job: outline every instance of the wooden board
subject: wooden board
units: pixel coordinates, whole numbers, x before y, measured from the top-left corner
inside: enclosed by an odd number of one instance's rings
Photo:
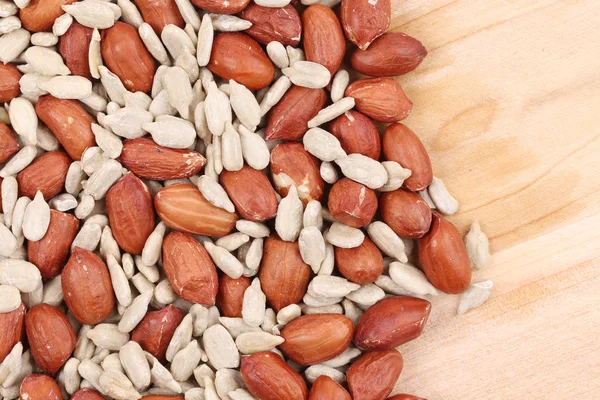
[[[474,275],[475,282],[491,278],[496,284],[494,295],[485,305],[460,317],[455,315],[458,297],[444,296],[434,299],[432,317],[421,338],[400,348],[405,358],[405,367],[394,393],[414,393],[432,400],[526,399],[531,400],[600,399],[600,2],[596,0],[394,0],[392,28],[420,39],[430,53],[418,70],[399,79],[414,104],[414,111],[405,123],[421,136],[432,157],[435,172],[462,204],[460,212],[451,219],[465,233],[471,221],[477,217],[490,237],[493,254],[492,266]]]

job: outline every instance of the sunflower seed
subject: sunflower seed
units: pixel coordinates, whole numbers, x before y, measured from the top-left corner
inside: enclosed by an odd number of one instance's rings
[[[35,265],[23,260],[9,259],[0,260],[0,284],[15,286],[20,291],[24,293],[28,293],[33,291],[40,287],[41,283],[41,276],[39,271]]]
[[[319,111],[317,115],[308,121],[308,127],[313,128],[321,125],[334,119],[348,111],[352,109],[355,103],[354,98],[350,97],[344,97],[327,107]]]
[[[100,366],[89,359],[80,360],[77,370],[81,377],[91,383],[92,387],[93,388],[101,391],[99,380],[103,373],[104,372]],[[84,383],[82,380],[81,387]]]
[[[20,306],[21,302],[21,296],[18,288],[14,286],[8,285],[0,284],[0,313],[7,313],[16,310]]]
[[[59,75],[70,75],[70,70],[64,63],[62,57],[57,52],[45,47],[38,46],[34,46],[27,49],[24,53],[25,60],[33,69],[37,73],[50,76]]]
[[[217,371],[214,381],[215,388],[219,399],[226,400],[231,400],[228,393],[237,389],[244,386],[240,371],[235,370],[226,368],[224,368]]]
[[[315,276],[308,287],[308,293],[314,296],[333,297],[344,297],[360,288],[362,286],[351,282],[344,278],[333,276]]]
[[[238,220],[236,223],[236,229],[241,232],[246,234],[251,237],[256,238],[262,238],[266,237],[270,235],[270,231],[268,227],[264,224],[252,221],[244,220]]]
[[[169,53],[173,59],[177,59],[181,53],[182,47],[187,47],[192,54],[196,54],[196,50],[194,45],[192,41],[184,30],[173,24],[169,24],[164,27],[161,34],[161,39]]]
[[[341,354],[329,360],[323,362],[322,365],[324,365],[333,368],[339,368],[344,366],[350,363],[354,359],[361,355],[361,350],[352,346],[350,346]],[[346,300],[345,302],[352,303]]]
[[[320,170],[320,175],[324,181],[330,184],[334,184],[339,178],[337,170],[331,162],[325,162],[325,161],[321,163]]]
[[[425,201],[431,209],[435,209],[436,207],[436,206],[433,201],[429,194],[427,189],[422,190],[424,191],[417,192]]]
[[[314,314],[343,314],[343,309],[341,305],[337,304],[327,306],[317,307],[310,307],[304,304],[300,304],[303,314],[307,315]]]
[[[372,189],[376,189],[386,184],[388,177],[386,169],[379,162],[361,154],[351,154],[345,157],[334,160],[341,168],[343,175]]]
[[[95,200],[101,200],[106,194],[106,193],[112,186],[122,175],[123,168],[118,161],[110,159],[102,164],[90,177],[87,182],[87,186],[84,190],[85,193],[93,196]]]
[[[345,152],[342,148],[338,139],[330,133],[320,128],[310,128],[303,137],[304,148],[313,155],[323,161],[332,161],[347,157]]]
[[[311,226],[303,229],[300,233],[298,241],[300,253],[303,261],[310,266],[314,273],[318,273],[326,254],[326,245],[320,230],[315,226]]]
[[[63,295],[61,283],[61,276],[59,275],[52,279],[43,286],[43,292],[42,303],[49,304],[56,307],[60,306],[63,301],[64,296]]]
[[[92,329],[87,332],[87,337],[93,341],[96,346],[105,348],[111,351],[119,351],[129,340],[129,334],[120,331],[116,324],[102,323],[97,325]]]
[[[296,304],[290,304],[280,310],[277,314],[277,323],[280,325],[285,325],[295,319],[301,316],[301,307]]]
[[[184,70],[186,73],[190,82],[196,82],[199,76],[199,68],[196,57],[185,47],[183,47],[180,56],[176,60],[174,65]],[[193,109],[191,106],[192,101],[190,99],[190,104],[188,107],[188,119],[189,117],[189,109]],[[193,90],[191,90],[192,94],[193,99]],[[191,89],[191,83],[190,86]]]
[[[209,362],[218,370],[224,368],[239,368],[240,356],[234,341],[228,331],[221,325],[213,325],[204,332],[202,337],[204,348],[208,357]]]
[[[203,364],[194,369],[194,377],[201,388],[205,388],[205,378],[207,378],[211,381],[215,381],[214,380],[216,376],[214,371],[207,365]]]
[[[116,400],[132,400],[139,399],[142,397],[135,389],[131,381],[122,373],[118,371],[105,371],[100,377],[98,382],[102,392],[104,394],[111,397]]]
[[[394,282],[409,292],[421,296],[430,295],[437,295],[438,291],[433,286],[427,279],[425,275],[422,271],[408,263],[392,262],[389,266],[389,275]]]
[[[228,121],[227,121],[224,133],[221,137],[222,155],[222,159],[223,167],[228,171],[238,171],[243,167],[244,163],[242,152],[242,148],[240,135],[238,133]]]
[[[133,26],[137,29],[144,23],[143,19],[139,11],[135,5],[129,0],[117,0],[117,5],[121,8],[122,12],[123,21]]]
[[[65,190],[70,194],[74,196],[78,195],[81,190],[82,190],[81,183],[84,177],[84,174],[81,162],[79,161],[74,161],[70,166],[67,172],[65,183]]]
[[[107,115],[104,119],[104,123],[109,126],[113,133],[124,138],[131,139],[138,138],[143,136],[147,133],[143,128],[144,125],[153,121],[153,117],[151,113],[145,110],[133,107],[125,107],[112,114]],[[163,118],[167,118],[169,116],[163,116]]]
[[[261,117],[267,114],[272,108],[274,106],[278,103],[287,91],[290,88],[292,84],[290,80],[287,76],[281,76],[268,90],[262,99],[260,103],[260,113]]]
[[[282,240],[292,242],[296,241],[302,228],[303,209],[303,205],[298,196],[298,192],[293,184],[289,189],[287,196],[280,201],[277,211],[277,215],[275,221],[275,229]]]
[[[405,289],[403,286],[399,285],[395,282],[388,276],[384,275],[380,275],[374,283],[386,292],[390,294],[403,296],[404,295],[411,295],[414,297],[420,297]]]
[[[232,123],[232,115],[231,108],[228,96],[219,90],[215,82],[211,82],[208,87],[207,94],[205,101],[205,109],[207,125],[211,133],[218,136],[222,135],[228,122]]]
[[[17,29],[0,36],[0,61],[6,64],[15,60],[26,49],[29,44],[30,38],[30,33],[24,29]]]
[[[259,238],[254,239],[249,247],[245,257],[245,261],[246,265],[249,269],[254,271],[258,271],[259,266],[262,259],[263,252],[264,240]]]
[[[252,132],[242,125],[240,125],[238,130],[241,140],[243,158],[249,166],[257,170],[261,170],[267,167],[270,161],[270,153],[267,145],[263,137],[256,133]]]
[[[106,2],[100,1],[82,1],[62,6],[62,9],[73,17],[76,21],[85,26],[91,28],[106,29],[112,27],[117,18],[112,8]]]
[[[266,307],[266,297],[261,288],[260,282],[259,278],[255,278],[249,287],[245,290],[243,299],[242,312],[242,317],[245,323],[253,327],[259,327],[262,323],[264,319]]]
[[[10,17],[0,18],[0,34],[6,34],[18,29],[21,28],[21,22],[19,18],[15,16],[8,16]],[[35,35],[35,34],[31,37],[32,43]],[[37,45],[37,36],[36,38],[36,43],[32,44]]]
[[[491,295],[494,284],[491,280],[487,280],[482,282],[476,283],[472,285],[462,294],[459,306],[457,312],[459,315],[463,314],[471,309],[481,306]]]
[[[290,79],[295,85],[310,88],[322,88],[328,85],[331,78],[331,75],[328,69],[322,65],[311,61],[297,61],[293,63],[290,63],[290,67],[282,69],[282,73],[290,78]]]
[[[350,227],[346,225],[340,223],[334,222],[329,229],[326,235],[323,235],[328,242],[337,247],[348,248],[352,248],[360,246],[364,240],[364,236],[363,232],[359,229]]]
[[[110,99],[115,102],[121,106],[125,106],[124,99],[124,94],[126,90],[124,86],[119,77],[103,66],[98,66],[101,81]]]
[[[157,284],[154,291],[154,297],[156,301],[162,304],[170,304],[174,302],[177,298],[176,294],[173,290],[168,279],[164,279]]]
[[[19,97],[13,99],[10,103],[9,114],[13,130],[27,142],[31,145],[35,145],[37,141],[36,138],[36,134],[38,123],[38,119],[32,104],[24,98]]]
[[[100,74],[98,68],[101,65],[103,65],[100,43],[101,39],[98,29],[94,29],[88,51],[88,55],[89,65],[90,72],[93,78],[98,79],[100,78]]]
[[[334,103],[342,99],[344,96],[345,91],[349,83],[349,75],[348,71],[344,69],[340,69],[334,76],[331,87],[331,98]]]
[[[176,393],[181,393],[182,391],[181,385],[177,382],[175,380],[168,369],[163,366],[156,358],[149,353],[145,352],[146,357],[151,366],[151,381],[154,386],[157,387],[171,390]]]
[[[427,190],[433,202],[438,210],[442,213],[446,215],[453,215],[458,210],[459,206],[458,202],[449,192],[440,178],[434,177],[430,185]]]
[[[267,53],[269,57],[277,67],[281,69],[289,67],[289,59],[285,48],[280,42],[274,41],[270,41],[266,47]]]
[[[73,18],[70,14],[66,13],[55,19],[52,29],[52,33],[58,37],[64,35],[73,23]]]
[[[479,222],[476,219],[472,224],[470,229],[464,239],[467,251],[471,264],[474,269],[483,269],[488,263],[490,258],[489,241],[487,236],[481,229]]]
[[[346,376],[341,372],[334,368],[321,364],[316,364],[318,365],[313,365],[307,368],[304,373],[308,382],[314,383],[319,376],[324,375],[329,377],[339,384],[343,383],[346,379]]]
[[[209,14],[205,14],[202,19],[199,29],[198,34],[198,39],[197,50],[196,55],[198,64],[200,67],[204,67],[209,63],[213,43],[214,35],[213,22]]]
[[[312,295],[307,292],[303,297],[303,301],[307,306],[312,307],[319,307],[328,306],[340,303],[344,297],[329,297]]]
[[[18,195],[18,184],[16,178],[13,176],[7,176],[2,182],[0,188],[4,220],[4,224],[6,228],[10,228],[12,223],[12,215],[17,201]],[[6,257],[10,256],[9,253]]]
[[[31,201],[28,197],[22,196],[16,202],[13,210],[12,217],[12,224],[11,231],[15,238],[19,238],[22,234],[22,226],[25,213],[27,207]]]
[[[132,301],[132,296],[131,289],[128,282],[127,277],[124,272],[122,268],[112,254],[108,254],[106,258],[107,262],[108,269],[110,274],[112,284],[117,300],[119,304],[126,307],[130,305]]]
[[[151,134],[154,141],[159,145],[171,148],[182,149],[187,148],[193,144],[196,137],[196,133],[192,123],[184,119],[168,115],[162,115],[154,122],[149,122],[142,125],[143,129]]]
[[[229,396],[231,400],[256,400],[256,398],[251,395],[246,389],[240,388],[228,393],[228,397]]]
[[[261,118],[260,107],[253,93],[243,85],[239,84],[233,80],[229,80],[230,90],[230,98],[231,106],[236,115],[244,126],[253,132],[259,123]]]
[[[211,18],[214,29],[218,31],[229,32],[233,32],[242,31],[248,29],[252,26],[251,22],[240,18],[233,15],[221,14],[209,14],[210,18]]]
[[[366,308],[370,307],[385,297],[385,293],[382,289],[377,286],[373,284],[368,284],[345,296],[350,300],[362,307]]]
[[[176,354],[182,349],[188,345],[191,341],[193,329],[193,321],[192,316],[193,315],[189,314],[184,317],[182,321],[176,329],[169,343],[166,353],[166,359],[171,362]]]
[[[332,275],[335,263],[334,262],[334,248],[332,244],[326,243],[326,252],[325,257],[318,271],[318,275]]]
[[[381,163],[387,172],[388,178],[386,183],[377,190],[384,192],[393,191],[401,188],[405,180],[409,178],[412,174],[411,170],[402,167],[401,165],[394,161],[385,161]]]
[[[221,247],[215,245],[209,242],[205,242],[204,246],[214,262],[218,268],[226,274],[233,279],[238,279],[242,275],[243,271],[243,266],[238,259],[225,249]]]
[[[203,352],[202,351],[197,341],[193,340],[185,347],[178,352],[174,357],[172,361],[170,371],[174,379],[178,381],[186,381],[193,373],[193,371],[199,363]]]
[[[193,93],[191,84],[187,72],[182,68],[178,66],[174,66],[169,68],[164,74],[162,81],[163,87],[166,89],[169,96],[169,101],[172,106],[177,109],[182,118],[188,119],[190,105],[193,98]]]
[[[17,14],[19,10],[16,4],[15,3],[3,0],[0,4],[0,18],[3,18],[12,16]]]
[[[6,163],[4,167],[0,171],[0,177],[5,178],[8,176],[17,174],[29,165],[33,161],[37,154],[37,148],[34,146],[25,146]]]
[[[143,42],[147,49],[154,58],[163,66],[167,67],[171,65],[171,61],[163,44],[160,39],[149,24],[143,22],[138,28],[138,32]],[[157,79],[155,75],[155,83]],[[154,94],[154,86],[152,91]],[[160,82],[160,79],[157,80]]]
[[[375,221],[369,225],[367,229],[369,236],[381,251],[387,255],[396,259],[404,263],[408,261],[405,251],[404,244],[401,238],[386,224],[380,221]]]
[[[13,346],[11,350],[0,365],[0,383],[4,385],[5,380],[12,374],[18,373],[18,372],[21,367],[23,348],[22,342],[18,342]]]
[[[139,344],[134,341],[130,341],[119,350],[119,357],[122,367],[136,389],[141,391],[150,385],[151,377],[150,368],[146,359],[144,352]]]

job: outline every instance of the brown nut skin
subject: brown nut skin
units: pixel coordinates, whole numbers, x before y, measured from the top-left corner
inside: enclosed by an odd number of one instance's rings
[[[251,280],[247,277],[243,276],[237,279],[234,279],[225,274],[222,274],[219,279],[219,290],[217,295],[216,304],[223,316],[234,318],[242,318],[242,307],[245,290],[250,286]]]
[[[265,400],[307,400],[308,396],[308,390],[305,382],[301,375],[293,369],[278,355],[271,352],[262,352],[249,355],[243,356],[241,360],[241,370],[242,378],[249,392],[258,399]]]
[[[399,189],[394,191],[383,193],[379,199],[380,211],[382,220],[392,228],[396,234],[401,237],[414,239],[423,237],[428,232],[431,225],[432,218],[432,214],[431,210],[425,201],[418,194],[403,189]]]
[[[203,246],[191,236],[180,232],[171,232],[164,239],[162,248],[163,262],[163,267],[174,291],[183,299],[208,306],[214,306],[219,286],[219,282],[216,268],[210,256]]]
[[[350,391],[354,400],[383,400],[390,394],[401,373],[403,365],[403,359],[400,353],[394,349],[389,350],[369,352],[365,354],[351,365],[347,372],[347,380]]]
[[[174,0],[133,0],[140,11],[140,12],[144,21],[150,25],[158,36],[159,38],[165,26],[172,24],[182,28],[186,25],[177,5]]]
[[[62,57],[66,65],[70,70],[72,74],[85,77],[91,80],[92,78],[89,65],[89,49],[92,37],[93,29],[82,25],[74,20],[68,30],[60,37],[58,45],[58,51]]]
[[[238,218],[238,215],[217,207],[208,202],[200,192],[196,186],[191,184],[174,184],[159,190],[154,197],[154,202],[156,211],[163,222],[172,229],[192,234],[200,234],[220,237],[229,234],[233,229]]]
[[[346,0],[341,4],[340,11],[340,18],[346,37],[360,48],[365,49],[370,46],[374,39],[386,32],[390,24],[391,14],[391,0],[381,0],[376,2],[365,0]]]
[[[431,305],[427,300],[404,296],[397,296],[382,299],[365,311],[357,326],[353,343],[358,347],[365,350],[386,350],[395,348],[420,336],[428,319],[431,309]]]
[[[20,386],[20,399],[27,400],[63,400],[60,388],[56,382],[52,378],[47,375],[39,374],[31,374],[23,380]]]
[[[341,274],[349,280],[360,285],[365,285],[374,282],[383,272],[384,264],[382,255],[378,248],[369,238],[365,237],[363,243],[357,247],[348,249],[335,247],[335,259],[336,265]]]
[[[383,136],[382,143],[384,156],[388,160],[397,162],[402,166],[411,170],[412,172],[411,176],[404,181],[404,187],[412,191],[421,191],[428,187],[433,178],[433,170],[429,155],[423,144],[419,138],[411,129],[400,123],[396,123],[388,126]]]
[[[48,31],[51,30],[55,20],[64,13],[61,7],[72,3],[76,0],[32,0],[27,7],[20,10],[20,17],[23,27],[29,31],[34,32]]]
[[[454,225],[436,213],[433,213],[433,218],[431,229],[423,238],[419,240],[419,258],[422,268],[430,282],[438,289],[444,292],[452,294],[458,294],[467,290],[470,284],[472,272],[466,249],[459,232]]]
[[[63,192],[66,178],[72,160],[65,152],[56,150],[45,153],[36,159],[27,167],[17,174],[17,178],[20,196],[25,196],[33,199],[38,191],[42,193],[46,201]]]
[[[126,252],[133,254],[141,254],[144,246],[148,237],[155,228],[155,223],[153,201],[149,190],[145,183],[132,173],[128,172],[125,177],[115,184],[106,194],[106,204],[111,227],[114,238],[122,249]]]
[[[226,32],[218,35],[214,38],[210,61],[207,67],[211,72],[226,80],[232,79],[252,90],[259,90],[269,85],[272,81],[274,77],[274,67],[272,62],[257,42],[249,36],[243,33],[235,32]]]
[[[142,41],[136,29],[131,25],[118,21],[110,28],[102,30],[101,39],[101,51],[102,57],[108,69],[119,77],[127,89],[132,92],[141,91],[147,94],[151,89],[156,68],[154,60]]]
[[[405,74],[412,71],[418,67],[427,54],[427,51],[420,41],[405,34],[389,32],[384,34],[378,38],[365,50],[358,49],[352,54],[351,63],[354,69],[362,74],[379,77],[391,77]]]
[[[95,137],[91,129],[91,124],[95,122],[90,115],[77,101],[64,99],[58,99],[50,95],[47,95],[39,98],[35,108],[36,113],[40,120],[46,124],[73,160],[79,161],[84,151],[88,148],[96,145]],[[63,123],[69,118],[70,124]]]
[[[408,117],[412,110],[413,104],[411,100],[407,97],[400,84],[395,79],[389,78],[374,78],[370,79],[363,79],[355,81],[348,86],[344,95],[355,98],[355,107],[361,112],[377,121],[390,123],[400,121]]]
[[[344,178],[333,185],[329,194],[328,201],[328,208],[333,218],[337,221],[352,227],[359,228],[369,223],[372,219],[377,211],[378,203],[377,196],[373,190],[363,185],[348,178]]]
[[[160,310],[148,312],[132,332],[131,339],[136,342],[146,351],[158,359],[161,363],[165,362],[166,351],[176,329],[183,319],[183,312],[171,304]]]
[[[325,375],[322,375],[317,378],[312,387],[310,393],[308,400],[352,400],[352,398],[346,389],[345,389],[331,378]]]
[[[299,317],[288,323],[281,331],[281,337],[285,339],[285,342],[279,345],[279,349],[289,358],[301,365],[307,365],[316,364],[333,358],[340,354],[347,349],[352,340],[354,329],[352,322],[348,317],[338,314],[312,314]]]
[[[25,331],[25,327],[24,323],[25,319],[25,315],[27,311],[24,303],[20,303],[22,304],[16,309],[10,312],[4,313],[0,313],[0,327],[4,327],[0,331],[0,363],[3,362],[6,357],[17,343],[22,340]]]
[[[20,86],[19,81],[22,77],[22,73],[17,69],[15,65],[11,64],[4,64],[0,63],[0,103],[10,102],[14,98],[19,96],[20,92]],[[0,156],[2,155],[2,151],[0,149]]]
[[[370,118],[363,114],[354,110],[350,110],[333,120],[330,124],[330,132],[339,140],[342,147],[347,154],[358,153],[379,161],[381,150],[381,140],[377,128]]]
[[[427,399],[420,397],[415,396],[410,394],[399,394],[388,398],[387,400],[427,400]]]
[[[48,374],[53,375],[57,372],[68,359],[75,348],[76,340],[75,333],[68,320],[65,314],[56,307],[42,303],[31,308],[25,318],[26,331],[31,353],[37,365]]]
[[[319,172],[320,164],[316,158],[306,151],[301,143],[295,142],[287,142],[278,145],[272,150],[271,155],[270,164],[273,181],[280,195],[283,197],[287,196],[289,189],[292,184],[297,188],[299,197],[305,205],[312,200],[322,200],[324,189],[324,182]]]
[[[248,21],[252,22],[252,26],[246,30],[244,32],[260,43],[265,45],[272,41],[277,41],[285,45],[297,46],[300,40],[302,31],[302,23],[297,10],[290,4],[284,7],[278,8],[264,7],[252,2],[241,12],[240,17]]]
[[[61,274],[61,284],[65,302],[75,318],[83,324],[94,325],[103,321],[111,314],[114,304],[114,294],[110,276],[106,264],[92,252],[76,246],[72,251],[71,255]]]
[[[220,176],[220,182],[234,204],[236,209],[243,218],[257,222],[261,222],[275,217],[278,205],[276,194],[269,180],[264,172],[256,170],[244,164],[242,169],[238,171],[231,171],[223,170]],[[251,192],[247,188],[252,188]]]
[[[250,0],[235,0],[231,1],[221,0],[192,0],[192,4],[206,11],[219,14],[235,14],[243,10],[249,4]]]
[[[124,167],[136,175],[141,178],[161,181],[175,179],[187,178],[197,173],[206,164],[206,160],[200,153],[184,149],[173,149],[158,145],[152,139],[145,137],[127,140],[123,144],[123,148],[120,156],[120,160]]]
[[[16,139],[15,135],[11,129],[4,123],[0,122],[0,163],[3,163],[7,161],[15,154],[20,150],[20,146]]]
[[[266,239],[264,246],[264,251],[260,271],[260,279],[262,289],[266,296],[269,303],[277,312],[286,306],[299,303],[306,292],[311,274],[311,267],[302,260],[297,242],[288,242],[281,240],[277,235],[273,235]]]
[[[72,243],[78,233],[80,224],[78,219],[74,215],[53,210],[50,210],[50,221],[47,232],[41,240],[28,242],[27,249],[29,261],[38,267],[38,268],[43,279],[50,279],[58,275],[67,261]]]
[[[103,398],[99,393],[94,390],[90,389],[81,389],[76,392],[75,392],[71,398],[71,400],[104,400],[104,396]]]
[[[326,67],[330,72],[332,77],[337,72],[343,60],[345,54],[346,46],[345,38],[339,21],[336,15],[329,6],[318,4],[307,7],[302,15],[302,20],[304,31],[304,35],[303,42],[306,59],[320,64]]]
[[[308,129],[308,121],[312,119],[325,105],[327,101],[327,92],[323,89],[314,89],[297,86],[292,86],[284,95],[278,104],[273,107],[268,116],[268,121],[265,133],[265,140],[296,140],[302,138]]]

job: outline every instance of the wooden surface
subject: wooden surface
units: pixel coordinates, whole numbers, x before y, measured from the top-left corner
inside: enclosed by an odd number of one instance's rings
[[[394,393],[409,392],[434,400],[528,399],[559,400],[565,399],[600,400],[600,0],[393,0],[392,28],[420,39],[430,53],[418,70],[399,79],[415,105],[413,113],[405,122],[422,138],[431,155],[435,171],[461,203],[461,210],[452,219],[464,233],[473,218],[478,218],[490,238],[494,262],[485,270],[474,274],[474,281],[490,279],[496,283],[494,295],[485,305],[460,317],[454,315],[459,298],[450,296],[435,297],[431,319],[420,339],[399,348],[405,357],[405,367]]]

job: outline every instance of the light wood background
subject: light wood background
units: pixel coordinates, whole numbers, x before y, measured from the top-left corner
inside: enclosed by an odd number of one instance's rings
[[[433,313],[422,337],[399,348],[405,357],[405,367],[394,393],[408,392],[433,400],[525,399],[530,400],[600,400],[600,0],[393,0],[392,28],[420,39],[430,52],[418,70],[399,79],[415,105],[413,113],[405,122],[422,138],[431,155],[435,171],[461,203],[461,210],[452,219],[464,233],[473,218],[478,218],[490,238],[494,262],[485,270],[474,274],[475,282],[491,278],[496,284],[493,296],[486,304],[460,317],[454,315],[459,298],[449,295],[433,299]]]

